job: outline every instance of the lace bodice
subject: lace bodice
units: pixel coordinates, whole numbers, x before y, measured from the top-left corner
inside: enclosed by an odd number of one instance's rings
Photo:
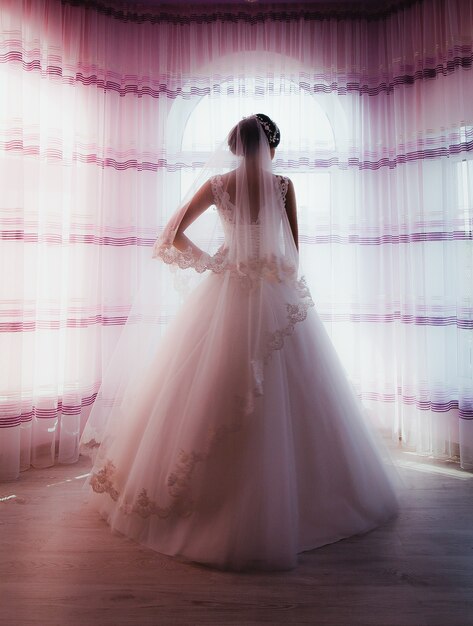
[[[235,223],[235,205],[231,202],[229,194],[224,188],[224,182],[221,175],[216,175],[210,179],[213,197],[218,211],[225,229],[226,225]],[[275,187],[281,200],[280,210],[285,208],[285,201],[289,183],[289,178],[277,174],[274,178]],[[260,226],[259,219],[248,225],[253,226]]]
[[[261,231],[262,225],[259,218],[246,224],[242,220],[236,229],[236,213],[238,209],[230,199],[230,194],[224,189],[224,178],[220,175],[216,175],[210,179],[214,202],[222,223],[227,246],[231,246],[235,239],[239,240],[249,247],[247,249],[248,258],[256,258],[260,256],[261,246]],[[275,188],[275,199],[281,199],[277,206],[273,209],[280,212],[280,218],[285,208],[285,199],[287,193],[289,178],[281,176],[273,176]]]
[[[279,228],[285,211],[285,201],[289,183],[289,178],[281,176],[272,176],[271,180],[274,185],[274,194],[270,194],[271,216],[268,223],[265,218],[246,223],[238,218],[238,207],[231,201],[229,193],[224,188],[225,181],[220,174],[209,178],[215,206],[224,229],[225,243],[212,255],[206,252],[198,253],[191,247],[184,251],[180,251],[171,244],[174,231],[169,231],[168,237],[164,235],[157,240],[153,249],[153,258],[160,257],[165,263],[185,269],[192,267],[200,274],[208,270],[218,274],[227,271],[248,286],[253,287],[262,279],[278,282],[297,279],[297,260],[286,256],[281,245]]]

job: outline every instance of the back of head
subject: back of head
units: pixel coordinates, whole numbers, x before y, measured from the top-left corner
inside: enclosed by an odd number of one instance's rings
[[[228,144],[231,152],[237,156],[242,156],[246,158],[256,155],[259,151],[263,143],[265,148],[275,148],[279,145],[280,137],[280,133],[278,127],[269,117],[264,114],[256,114],[240,121],[230,132],[228,138]]]

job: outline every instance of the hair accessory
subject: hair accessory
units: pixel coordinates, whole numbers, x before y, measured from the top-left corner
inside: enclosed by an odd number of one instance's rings
[[[256,118],[263,128],[266,135],[268,139],[270,146],[278,145],[279,141],[278,141],[280,133],[278,127],[273,123],[273,129],[268,122],[257,114],[255,116]]]

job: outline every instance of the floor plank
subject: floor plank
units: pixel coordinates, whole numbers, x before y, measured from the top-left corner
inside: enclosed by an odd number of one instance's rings
[[[263,573],[223,573],[202,566],[185,564],[142,547],[130,540],[110,532],[108,526],[83,504],[84,495],[81,489],[90,462],[83,458],[75,465],[27,471],[18,481],[0,484],[0,575],[1,587],[0,624],[11,626],[75,625],[100,626],[141,625],[230,625],[287,624],[331,626],[467,626],[473,625],[473,473],[461,471],[456,464],[434,461],[396,450],[393,454],[402,479],[401,512],[397,519],[363,536],[350,538],[301,555],[297,569],[289,572]]]

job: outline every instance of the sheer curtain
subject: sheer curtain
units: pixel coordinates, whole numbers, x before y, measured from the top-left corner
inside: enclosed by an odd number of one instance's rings
[[[2,292],[0,330],[0,478],[9,480],[28,468],[78,459],[78,440],[140,281],[142,260],[151,254],[152,242],[213,147],[240,116],[261,111],[275,117],[283,133],[275,164],[294,180],[299,202],[301,251],[316,304],[355,388],[377,423],[411,450],[443,458],[459,457],[463,467],[473,469],[473,167],[471,157],[473,149],[473,1],[414,1],[358,14],[342,9],[325,13],[308,5],[218,6],[142,9],[118,3],[69,0],[3,0],[0,9],[0,218],[1,222],[0,277]]]

